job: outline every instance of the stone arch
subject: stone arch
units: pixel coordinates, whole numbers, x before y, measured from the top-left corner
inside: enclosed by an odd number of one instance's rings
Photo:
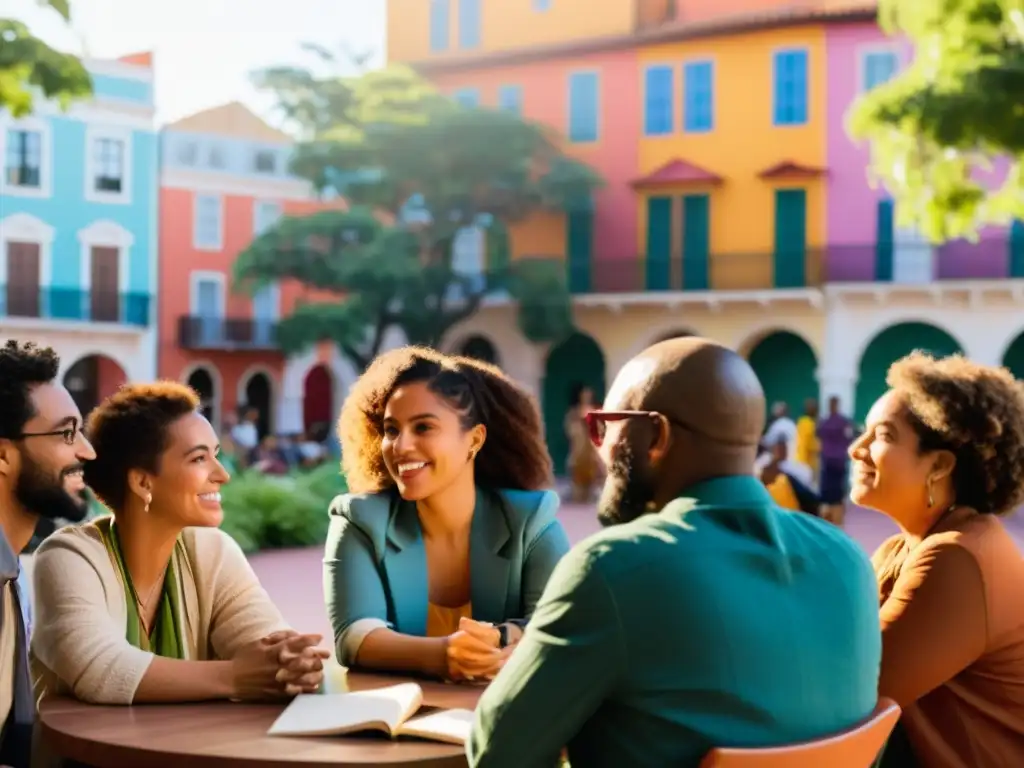
[[[1006,368],[1012,373],[1014,377],[1020,380],[1024,380],[1024,331],[1022,331],[1011,340],[1003,353],[1001,360],[1001,365]]]
[[[584,333],[577,331],[551,349],[547,356],[542,387],[542,400],[545,435],[556,473],[564,474],[569,447],[564,425],[574,387],[582,384],[593,390],[596,402],[603,400],[606,384],[606,365],[604,352],[594,338]]]
[[[677,338],[682,338],[697,335],[695,331],[681,327],[674,329],[660,332],[655,335],[647,346]]]
[[[814,349],[803,336],[787,330],[779,330],[762,335],[750,348],[746,356],[759,379],[764,390],[767,409],[777,402],[783,402],[788,405],[791,416],[795,418],[803,412],[805,402],[810,399],[816,402],[821,398],[817,376],[818,361]]]
[[[488,337],[482,334],[470,334],[459,341],[453,348],[453,353],[485,362],[500,366],[501,360],[496,344]]]
[[[734,338],[733,347],[739,354],[748,359],[752,351],[765,339],[775,334],[784,333],[799,337],[811,350],[816,357],[821,356],[821,351],[816,343],[805,335],[804,329],[791,325],[770,320],[751,326],[747,326]]]
[[[260,437],[273,433],[275,425],[276,409],[276,384],[274,375],[270,370],[261,365],[252,365],[239,378],[237,388],[237,402],[239,407],[248,406],[256,408],[259,412],[259,418],[257,424]]]
[[[201,402],[201,409],[203,413],[218,433],[223,429],[223,380],[219,370],[214,364],[208,361],[198,361],[187,366],[181,373],[180,380],[189,386],[199,394]]]
[[[859,358],[854,419],[862,424],[874,402],[887,391],[886,378],[888,370],[892,363],[915,350],[922,350],[939,357],[943,357],[962,352],[962,346],[950,333],[930,323],[915,321],[907,321],[890,325],[876,333],[866,344]]]
[[[297,355],[290,356],[285,363],[281,385],[280,410],[277,421],[279,431],[286,434],[303,431],[305,417],[304,400],[307,377],[311,369],[320,364],[326,364],[332,376],[333,389],[332,396],[332,412],[329,423],[333,424],[347,393],[348,388],[358,377],[360,373],[350,361],[339,353],[335,345],[323,344]]]
[[[79,356],[76,361],[67,367],[62,376],[62,382],[71,395],[84,418],[102,401],[116,392],[119,387],[128,381],[128,366],[109,354],[102,352],[91,352]]]

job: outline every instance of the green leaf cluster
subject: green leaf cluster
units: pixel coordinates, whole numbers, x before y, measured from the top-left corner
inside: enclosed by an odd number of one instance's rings
[[[870,141],[872,174],[895,196],[900,225],[916,225],[935,242],[962,237],[976,239],[980,228],[1024,217],[1024,0],[881,0],[879,20],[887,33],[908,38],[915,48],[915,60],[902,74],[860,98],[849,113],[849,128],[853,137]],[[993,162],[999,158],[1009,165],[1004,176]]]
[[[65,110],[73,100],[89,97],[92,92],[91,78],[77,57],[56,51],[31,34],[25,25],[17,21],[0,18],[0,108],[7,111],[17,119],[32,113],[34,93],[40,93],[48,99],[56,100]],[[40,3],[50,7],[66,21],[70,19],[69,0],[44,0]]]
[[[287,351],[296,351],[322,340],[334,341],[359,368],[366,365],[380,350],[386,331],[397,326],[414,343],[438,345],[452,327],[475,314],[489,295],[504,294],[518,303],[521,327],[531,340],[556,340],[572,331],[570,296],[558,255],[546,266],[510,261],[509,226],[542,211],[564,211],[588,204],[602,180],[591,168],[563,154],[557,137],[546,128],[505,111],[465,108],[445,97],[411,69],[395,66],[350,77],[319,77],[306,70],[279,67],[256,75],[257,84],[275,93],[282,112],[300,134],[291,170],[321,191],[341,195],[349,208],[284,219],[240,254],[235,265],[236,282],[251,291],[272,280],[292,280],[339,297],[330,301],[305,301],[282,323],[277,337]],[[488,260],[485,275],[462,275],[452,260],[453,243],[461,229],[483,226]]]
[[[327,508],[334,497],[347,491],[347,485],[336,464],[325,464],[315,469],[286,476],[271,476],[249,471],[237,475],[222,489],[222,504],[224,516],[221,528],[235,539],[244,551],[252,552],[264,549],[314,546],[325,541],[328,522]]]

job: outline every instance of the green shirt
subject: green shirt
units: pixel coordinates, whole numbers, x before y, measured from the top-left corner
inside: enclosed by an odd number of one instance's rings
[[[605,530],[574,548],[555,569],[518,649],[482,698],[467,750],[471,767],[552,766],[565,745],[572,763],[579,768],[695,767],[714,746],[769,746],[819,737],[842,730],[869,716],[876,704],[881,652],[877,586],[870,562],[859,546],[839,529],[812,516],[778,508],[760,482],[751,477],[725,477],[697,484],[660,512]]]

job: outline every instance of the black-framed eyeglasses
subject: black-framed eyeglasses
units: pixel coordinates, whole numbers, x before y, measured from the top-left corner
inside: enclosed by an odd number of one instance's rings
[[[23,432],[15,440],[23,440],[28,438],[45,437],[62,437],[65,444],[70,446],[75,444],[80,432],[77,423],[73,425],[57,430],[42,432]]]

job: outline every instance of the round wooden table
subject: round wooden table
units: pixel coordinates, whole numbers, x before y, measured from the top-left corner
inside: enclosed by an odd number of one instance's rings
[[[91,705],[67,698],[54,698],[42,701],[39,716],[42,740],[51,755],[101,768],[224,768],[251,764],[260,768],[340,768],[372,764],[442,768],[464,768],[467,764],[463,748],[424,741],[387,739],[376,735],[336,737],[270,737],[266,732],[287,704],[246,704],[225,702],[181,705],[140,705],[117,707]],[[425,707],[474,709],[484,686],[451,685],[438,682],[415,680],[423,690]],[[350,673],[346,676],[349,690],[367,690],[410,681],[407,677]]]

